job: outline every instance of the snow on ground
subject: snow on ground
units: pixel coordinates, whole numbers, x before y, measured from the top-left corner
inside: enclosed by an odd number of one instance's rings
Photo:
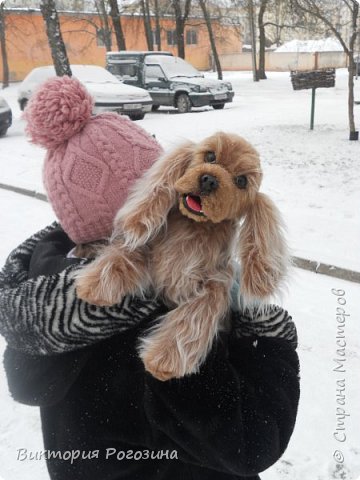
[[[181,116],[170,108],[149,114],[139,123],[158,138],[165,148],[171,148],[185,139],[199,140],[219,129],[239,133],[251,141],[261,154],[265,176],[263,190],[271,195],[283,213],[288,226],[290,246],[295,254],[360,271],[359,239],[360,223],[358,211],[360,197],[359,166],[360,143],[348,141],[346,102],[346,71],[337,71],[336,88],[318,90],[314,132],[309,132],[310,91],[293,92],[288,74],[272,73],[266,82],[253,83],[250,73],[231,72],[224,76],[233,82],[236,93],[235,101],[220,112],[206,107]],[[262,475],[263,480],[325,480],[335,478],[356,479],[360,473],[360,409],[360,385],[358,381],[360,366],[360,324],[359,285],[297,270],[283,303],[293,316],[298,326],[302,384],[301,402],[295,431],[285,455],[278,463]],[[45,466],[41,461],[16,461],[17,449],[24,448],[34,451],[42,450],[38,410],[17,404],[8,397],[4,373],[0,372],[0,476],[7,480],[48,479]],[[27,143],[24,136],[24,127],[16,101],[16,86],[2,92],[13,108],[14,125],[0,142],[0,182],[43,191],[41,183],[42,150]],[[51,222],[53,217],[50,207],[44,202],[0,190],[0,265],[13,247],[36,230]],[[344,372],[334,371],[338,364],[334,360],[340,356],[335,338],[339,333],[335,310],[341,307],[331,289],[344,290],[346,317],[345,330],[346,342]],[[333,437],[337,429],[345,428],[346,440],[341,443]],[[336,388],[344,388],[345,399],[339,397],[343,405],[336,403]],[[359,106],[355,106],[357,123],[360,123]],[[356,97],[360,100],[360,86],[356,83]],[[341,460],[341,453],[345,459],[344,463],[336,463],[334,457]],[[347,416],[341,419],[342,411],[335,408],[343,408]],[[5,346],[0,338],[0,351]]]
[[[347,79],[346,70],[338,70],[335,88],[318,90],[316,97],[315,130],[309,131],[311,91],[293,91],[288,73],[270,73],[267,82],[254,83],[250,73],[228,72],[224,77],[232,81],[236,94],[234,102],[221,111],[215,111],[211,108],[197,109],[185,115],[179,115],[175,110],[163,108],[156,112],[149,114],[139,123],[158,138],[165,148],[171,148],[186,139],[199,140],[217,130],[231,131],[242,135],[253,143],[261,154],[264,172],[264,191],[269,193],[285,216],[290,242],[296,255],[349,268],[360,270],[360,255],[354,256],[356,244],[360,234],[360,219],[354,206],[360,202],[360,171],[357,160],[360,156],[360,142],[348,142],[346,89]],[[1,171],[0,182],[43,191],[41,180],[41,170],[44,153],[40,148],[28,144],[24,135],[24,126],[16,100],[17,84],[1,93],[9,100],[15,115],[14,125],[0,144],[0,162],[7,167]],[[360,79],[356,84],[356,98],[360,99]],[[355,105],[357,120],[360,125],[360,105]]]

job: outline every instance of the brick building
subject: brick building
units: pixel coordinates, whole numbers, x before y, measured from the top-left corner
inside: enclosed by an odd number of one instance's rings
[[[29,0],[27,9],[23,7],[26,0],[21,1],[22,7],[16,7],[16,0],[12,0],[12,6],[6,10],[6,34],[8,58],[11,81],[21,81],[29,71],[38,66],[48,65],[52,62],[43,20],[40,10],[32,7]],[[77,64],[88,64],[105,65],[105,47],[103,42],[101,17],[93,11],[84,11],[59,10],[59,15],[63,37],[66,45],[70,63]],[[206,28],[203,18],[192,16],[188,21],[185,28],[185,38],[186,60],[201,70],[211,69],[211,51]],[[121,19],[128,50],[147,50],[142,16],[137,13],[123,13]],[[219,53],[234,53],[241,52],[242,47],[238,28],[214,19],[213,24]],[[160,20],[161,28],[161,48],[176,54],[177,50],[175,42],[175,23],[172,15],[163,15]],[[115,36],[112,34],[112,50],[117,50]],[[0,82],[2,77],[2,66],[0,61]],[[155,20],[153,26],[155,31]]]

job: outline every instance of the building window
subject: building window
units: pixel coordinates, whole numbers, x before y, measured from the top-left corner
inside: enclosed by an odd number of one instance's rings
[[[174,30],[170,31],[167,31],[167,44],[172,46],[177,45],[176,31]]]
[[[159,45],[160,43],[160,37],[159,39],[160,33],[161,32],[159,32],[159,36],[157,31],[158,30],[152,30],[152,35],[153,45]]]
[[[186,44],[189,45],[195,45],[198,43],[197,38],[197,31],[195,30],[187,30],[186,33]]]
[[[97,28],[96,31],[96,38],[97,46],[103,47],[105,46],[104,37],[104,30],[101,28]]]

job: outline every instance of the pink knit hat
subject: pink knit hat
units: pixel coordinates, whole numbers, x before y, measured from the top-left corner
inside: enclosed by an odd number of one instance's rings
[[[49,200],[62,226],[74,243],[86,243],[108,237],[111,233],[113,221],[117,212],[126,200],[130,186],[149,168],[162,152],[162,148],[153,137],[126,117],[111,112],[92,116],[93,100],[85,88],[77,79],[64,76],[52,78],[44,83],[31,98],[24,115],[27,122],[26,131],[32,142],[40,145],[48,149],[43,170],[43,178]]]

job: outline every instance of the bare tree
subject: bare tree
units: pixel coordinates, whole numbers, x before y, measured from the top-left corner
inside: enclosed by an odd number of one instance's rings
[[[219,57],[216,46],[215,37],[213,32],[211,20],[206,4],[206,0],[199,0],[199,2],[206,24],[208,32],[211,47],[217,71],[218,77],[220,79],[224,78],[223,77],[222,73],[222,69]]]
[[[113,27],[115,34],[118,50],[126,50],[126,46],[125,37],[123,31],[118,4],[117,0],[109,0],[110,10],[110,14],[112,21]]]
[[[191,0],[185,0],[184,5],[184,12],[182,11],[181,0],[172,0],[172,5],[175,13],[176,33],[177,46],[178,52],[178,56],[185,59],[185,42],[184,33],[185,25],[190,13],[191,4]]]
[[[154,6],[155,22],[156,42],[158,51],[161,51],[161,36],[160,19],[159,2],[158,0],[154,0]]]
[[[54,0],[41,0],[40,7],[45,24],[47,36],[56,73],[59,76],[67,75],[71,76],[72,74],[66,50],[63,40],[61,32],[59,20]]]
[[[153,39],[152,32],[150,11],[149,0],[140,0],[140,5],[143,18],[145,34],[146,39],[148,48],[150,51],[154,50]]]
[[[9,86],[9,69],[7,52],[6,39],[6,19],[4,7],[6,2],[1,2],[0,5],[0,42],[2,61],[3,74],[2,83],[3,90]]]
[[[260,0],[260,6],[258,16],[259,40],[259,65],[257,74],[259,79],[266,79],[267,77],[265,71],[265,53],[266,41],[265,28],[264,17],[266,10],[268,6],[269,0]]]
[[[348,117],[350,133],[350,139],[356,139],[355,131],[354,106],[354,76],[356,68],[354,57],[354,51],[356,39],[359,34],[357,24],[359,13],[359,4],[358,0],[336,0],[336,3],[323,0],[291,0],[295,10],[301,14],[307,14],[314,17],[322,22],[333,35],[337,38],[348,58]],[[340,7],[344,7],[350,18],[351,25],[350,36],[348,41],[341,32],[337,20],[338,16],[334,14]]]
[[[106,51],[111,51],[112,47],[112,40],[111,38],[112,34],[109,22],[108,14],[105,2],[105,0],[95,0],[95,6],[99,16],[101,25],[101,29],[100,33],[106,49]]]
[[[257,67],[256,38],[254,15],[254,5],[253,0],[248,0],[247,6],[249,18],[249,22],[251,35],[251,44],[252,62],[253,78],[254,82],[259,81]]]
[[[259,60],[257,72],[258,79],[266,79],[265,56],[268,39],[268,31],[270,26],[275,27],[275,37],[273,43],[276,43],[278,47],[281,42],[281,33],[284,28],[295,30],[304,27],[296,22],[290,21],[291,11],[289,8],[289,3],[285,0],[259,0],[259,9],[257,17],[258,21],[259,39]],[[265,16],[267,16],[269,20],[265,21]]]
[[[322,34],[321,28],[318,28],[318,22],[309,22],[308,18],[306,21],[295,14],[290,1],[286,0],[270,0],[267,8],[267,12],[272,12],[272,16],[268,18],[264,25],[266,29],[266,37],[270,42],[278,47],[282,44],[283,32],[288,30],[303,31],[308,31],[311,36],[315,34]]]

